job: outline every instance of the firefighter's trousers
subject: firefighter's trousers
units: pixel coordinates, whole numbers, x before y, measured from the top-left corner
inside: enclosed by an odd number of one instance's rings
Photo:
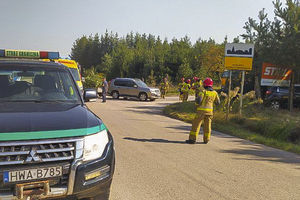
[[[196,89],[195,92],[195,100],[198,98],[200,90]]]
[[[161,91],[161,96],[164,100],[165,99],[166,91],[167,90],[163,89]]]
[[[190,131],[189,140],[191,140],[196,141],[199,133],[202,122],[204,122],[204,126],[203,128],[204,132],[203,136],[203,140],[206,144],[210,139],[211,131],[211,124],[213,116],[212,115],[208,115],[202,111],[197,111],[197,113],[192,123],[192,130]]]
[[[179,100],[182,101],[183,97],[183,94],[180,90],[179,96]]]
[[[182,102],[187,102],[188,98],[188,94],[190,93],[186,92],[183,92],[182,97]]]

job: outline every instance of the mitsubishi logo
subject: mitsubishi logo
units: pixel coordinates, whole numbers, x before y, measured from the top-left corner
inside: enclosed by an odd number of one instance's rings
[[[37,155],[37,151],[35,147],[32,147],[32,148],[26,160],[26,162],[32,162],[32,161],[36,162],[40,162],[41,160],[39,156]]]

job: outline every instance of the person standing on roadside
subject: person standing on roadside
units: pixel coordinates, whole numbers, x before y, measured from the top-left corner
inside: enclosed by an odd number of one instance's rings
[[[182,90],[182,94],[183,92],[182,97],[183,95],[182,102],[187,102],[189,94],[190,89],[191,87],[190,82],[191,84],[191,80],[189,78],[187,81],[183,83]]]
[[[211,133],[211,124],[213,116],[213,109],[214,103],[219,104],[220,104],[220,100],[217,92],[213,90],[213,80],[210,78],[206,78],[203,82],[204,87],[203,91],[199,93],[199,95],[196,100],[197,113],[194,119],[192,124],[192,128],[189,135],[189,140],[186,140],[186,143],[191,144],[195,144],[199,133],[202,122],[204,121],[204,125],[203,129],[204,129],[203,141],[206,145],[209,142]]]
[[[165,77],[160,85],[161,87],[161,96],[164,100],[167,93],[169,86],[169,84],[167,78]]]
[[[179,98],[180,101],[183,100],[183,95],[182,88],[185,82],[185,78],[183,76],[181,79],[181,83],[178,84]]]
[[[202,86],[202,82],[198,77],[194,77],[193,80],[192,89],[194,90],[195,94],[195,99],[198,97],[199,93],[203,90]]]
[[[103,78],[102,87],[102,102],[105,103],[106,101],[106,97],[108,90],[108,82],[107,82],[105,77]]]

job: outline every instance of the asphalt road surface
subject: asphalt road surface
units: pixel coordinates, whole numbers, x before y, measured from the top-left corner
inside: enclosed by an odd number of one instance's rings
[[[114,100],[108,99],[107,103],[95,102],[87,103],[90,109],[101,117],[114,136],[116,152],[116,169],[112,186],[111,195],[111,200],[174,200],[180,199],[185,200],[214,199],[264,199],[281,199],[285,200],[289,199],[300,200],[300,156],[271,148],[214,131],[210,143],[203,145],[201,136],[198,143],[194,145],[185,144],[191,125],[177,120],[171,119],[162,115],[162,107],[177,101],[176,97],[170,97],[165,100],[158,100],[154,102],[142,102],[134,100]]]

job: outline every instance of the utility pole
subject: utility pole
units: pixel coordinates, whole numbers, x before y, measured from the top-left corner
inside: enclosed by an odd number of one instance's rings
[[[245,72],[243,69],[242,73],[242,77],[241,88],[240,100],[240,104],[239,113],[241,117],[242,115],[242,111],[243,101],[244,87],[245,76]]]
[[[227,105],[226,120],[230,119],[229,118],[230,106],[230,96],[231,86],[232,74],[232,70],[230,70],[229,73],[229,79],[228,94],[228,100]]]

